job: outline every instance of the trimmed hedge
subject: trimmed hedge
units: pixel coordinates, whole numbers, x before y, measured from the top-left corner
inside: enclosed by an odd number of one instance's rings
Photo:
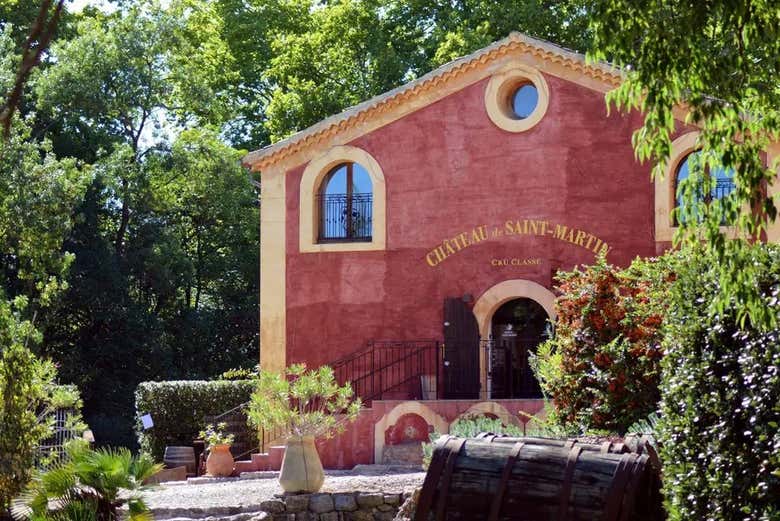
[[[204,416],[221,414],[249,400],[255,385],[253,381],[186,381],[142,382],[136,390],[136,429],[141,451],[152,456],[157,461],[162,461],[165,445],[190,445],[204,427]],[[150,430],[143,431],[140,418],[143,414],[151,414],[154,424]]]
[[[665,501],[670,520],[758,521],[780,520],[780,333],[777,328],[763,332],[738,320],[734,305],[728,305],[716,317],[708,312],[709,304],[721,297],[717,259],[702,253],[692,254],[678,269],[678,279],[672,286],[672,299],[664,344],[666,354],[662,362],[661,415],[657,433],[663,465]],[[780,248],[760,244],[749,249],[750,261],[758,275],[753,284],[763,292],[766,307],[776,316],[780,313]]]

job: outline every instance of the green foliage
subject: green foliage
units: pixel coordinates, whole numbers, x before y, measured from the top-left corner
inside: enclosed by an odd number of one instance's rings
[[[50,362],[36,358],[26,344],[39,340],[40,336],[30,321],[24,320],[20,317],[25,298],[18,297],[14,306],[0,297],[0,513],[7,507],[11,499],[17,495],[31,478],[33,465],[41,442],[54,433],[54,410],[80,407],[80,403],[77,390],[56,385],[56,367]],[[79,421],[71,420],[67,427],[75,429],[83,428]]]
[[[716,255],[702,248],[688,254],[678,270],[678,280],[672,285],[670,312],[664,346],[661,415],[657,430],[664,470],[664,493],[669,520],[709,519],[716,521],[734,520],[780,520],[780,331],[763,331],[749,321],[741,323],[738,298],[728,297],[730,305],[723,314],[714,316],[709,313],[709,301],[726,297],[720,283]],[[755,245],[746,251],[752,260],[751,283],[757,287],[768,309],[780,314],[780,250],[777,246]]]
[[[284,436],[297,436],[332,437],[335,433],[343,431],[345,424],[356,419],[362,406],[360,398],[354,398],[354,393],[350,384],[339,386],[330,367],[324,366],[314,370],[307,370],[305,364],[296,364],[287,368],[284,374],[268,371],[261,371],[251,398],[247,414],[250,426],[269,431],[282,430]]]
[[[626,79],[607,99],[622,110],[642,110],[645,124],[634,134],[634,146],[639,159],[654,162],[654,176],[661,175],[663,166],[669,158],[672,140],[683,127],[683,123],[675,120],[674,111],[683,107],[688,111],[684,122],[702,129],[698,142],[703,155],[692,176],[701,180],[705,168],[733,170],[736,188],[729,196],[712,205],[694,199],[694,190],[685,190],[686,200],[684,204],[697,219],[685,219],[675,239],[694,247],[702,239],[718,261],[718,285],[723,289],[708,305],[711,314],[723,314],[735,306],[740,322],[748,321],[766,331],[777,326],[777,317],[766,304],[758,287],[749,284],[754,277],[749,238],[760,237],[768,222],[775,219],[777,210],[771,198],[765,196],[765,185],[772,184],[776,176],[776,165],[766,163],[763,153],[780,132],[780,90],[776,87],[780,69],[780,23],[777,17],[777,2],[764,0],[752,1],[717,0],[702,2],[655,0],[636,2],[632,0],[600,0],[593,3],[594,58],[610,60],[625,69]],[[742,239],[730,241],[720,226],[723,221],[738,228]]]
[[[449,428],[449,434],[456,437],[465,438],[473,438],[482,433],[490,433],[515,437],[524,436],[523,430],[515,425],[505,425],[498,419],[488,417],[481,415],[472,415],[474,416],[463,417],[458,419],[451,424]],[[422,447],[423,455],[423,466],[427,468],[433,454],[435,443],[443,434],[434,432],[429,435],[430,443],[423,443]]]
[[[628,269],[622,270],[609,265],[602,256],[594,265],[557,275],[558,289],[561,293],[556,302],[556,334],[554,338],[541,345],[531,362],[544,393],[552,398],[555,410],[554,418],[567,428],[574,428],[582,432],[593,429],[624,433],[630,425],[656,410],[659,395],[658,388],[660,373],[662,318],[665,312],[663,298],[673,256],[656,260],[635,260]]]
[[[481,1],[443,2],[424,0],[342,0],[320,4],[310,0],[274,3],[268,9],[275,15],[294,13],[296,24],[284,23],[263,40],[270,56],[269,65],[264,72],[272,87],[266,113],[265,126],[272,141],[277,141],[324,118],[420,76],[446,62],[474,51],[508,35],[512,31],[521,31],[580,49],[586,48],[588,40],[585,3],[578,0],[543,2],[536,0],[485,2]],[[260,22],[267,27],[268,20]]]
[[[162,469],[162,465],[155,465],[151,459],[145,456],[135,457],[126,449],[103,449],[93,450],[84,444],[72,444],[70,450],[69,457],[63,464],[50,471],[36,477],[20,500],[14,504],[14,515],[18,518],[28,518],[35,521],[70,521],[74,520],[111,521],[119,519],[119,509],[127,504],[128,514],[125,518],[131,521],[144,521],[153,519],[140,494],[144,490],[143,481]]]
[[[231,434],[225,434],[224,431],[227,427],[227,422],[221,422],[216,425],[216,427],[212,424],[208,424],[204,430],[200,431],[199,438],[204,440],[209,448],[210,447],[216,445],[232,445],[235,436]]]
[[[485,432],[506,435],[513,437],[523,436],[522,429],[514,425],[504,425],[501,420],[484,416],[473,416],[469,417],[459,418],[450,425],[449,433],[453,436],[465,438],[474,438],[479,434]]]
[[[244,403],[248,402],[254,389],[254,383],[249,381],[171,381],[169,382],[144,382],[139,384],[135,394],[136,402],[138,441],[143,453],[151,455],[156,461],[162,461],[165,445],[189,445],[197,437],[207,415],[216,416]],[[140,416],[144,414],[151,414],[154,424],[150,430],[142,431]]]

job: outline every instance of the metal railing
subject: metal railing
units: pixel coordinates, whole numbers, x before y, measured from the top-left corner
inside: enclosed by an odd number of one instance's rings
[[[435,399],[439,397],[438,381],[441,359],[440,342],[433,340],[415,340],[411,341],[371,341],[364,349],[331,364],[337,380],[341,384],[350,382],[356,394],[368,405],[375,399]]]
[[[56,409],[51,413],[52,427],[52,432],[50,437],[40,442],[35,459],[35,467],[41,470],[49,470],[65,457],[65,449],[68,442],[81,437],[82,435],[81,431],[73,429],[71,424],[73,416],[78,412],[73,409]]]
[[[319,229],[318,238],[319,242],[329,242],[350,241],[359,242],[372,240],[372,206],[373,197],[371,193],[358,194],[321,194],[317,196],[319,212]]]
[[[340,385],[350,382],[355,393],[368,407],[375,399],[437,399],[439,395],[439,373],[441,365],[441,344],[434,340],[390,341],[369,341],[365,348],[330,364]],[[227,423],[227,432],[236,437],[232,450],[235,459],[239,460],[255,451],[266,452],[269,445],[280,438],[286,430],[282,427],[256,432],[247,426],[246,415],[247,402],[218,415],[205,418],[204,423]]]

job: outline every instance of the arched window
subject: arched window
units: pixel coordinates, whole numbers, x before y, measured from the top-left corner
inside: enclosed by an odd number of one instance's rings
[[[734,190],[733,170],[720,167],[713,169],[706,168],[704,174],[707,180],[711,181],[710,185],[711,189],[705,192],[703,180],[698,186],[687,186],[688,190],[694,189],[694,201],[698,202],[709,203],[714,200],[724,198]],[[686,155],[678,165],[676,172],[674,188],[675,192],[675,206],[677,210],[675,214],[675,224],[683,223],[690,217],[697,217],[684,210],[685,198],[685,190],[682,186],[684,182],[690,178],[694,168],[698,167],[702,160],[700,151],[693,151]]]
[[[368,172],[362,165],[352,162],[346,162],[338,165],[330,170],[323,179],[318,192],[319,223],[318,242],[370,242],[372,238],[372,220],[373,194],[371,178]]]

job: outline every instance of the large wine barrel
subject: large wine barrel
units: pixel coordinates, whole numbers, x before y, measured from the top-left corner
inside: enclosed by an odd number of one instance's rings
[[[437,441],[421,492],[415,516],[415,521],[444,520],[605,521],[659,521],[663,519],[660,491],[660,476],[646,454],[626,453],[619,454],[588,450],[573,442],[560,446],[536,444],[519,437],[515,443],[491,443],[481,440],[444,436]]]
[[[191,446],[166,446],[163,460],[165,467],[170,469],[182,466],[186,466],[187,474],[196,475],[196,462],[194,448]]]
[[[626,437],[624,441],[605,441],[599,444],[589,443],[574,439],[562,439],[531,437],[510,437],[505,435],[485,432],[479,434],[476,438],[491,443],[497,443],[514,444],[518,442],[557,447],[571,447],[576,444],[584,451],[589,451],[605,453],[615,453],[619,454],[626,453],[646,454],[649,458],[652,465],[660,472],[661,467],[659,458],[653,445],[648,437],[632,435]]]

